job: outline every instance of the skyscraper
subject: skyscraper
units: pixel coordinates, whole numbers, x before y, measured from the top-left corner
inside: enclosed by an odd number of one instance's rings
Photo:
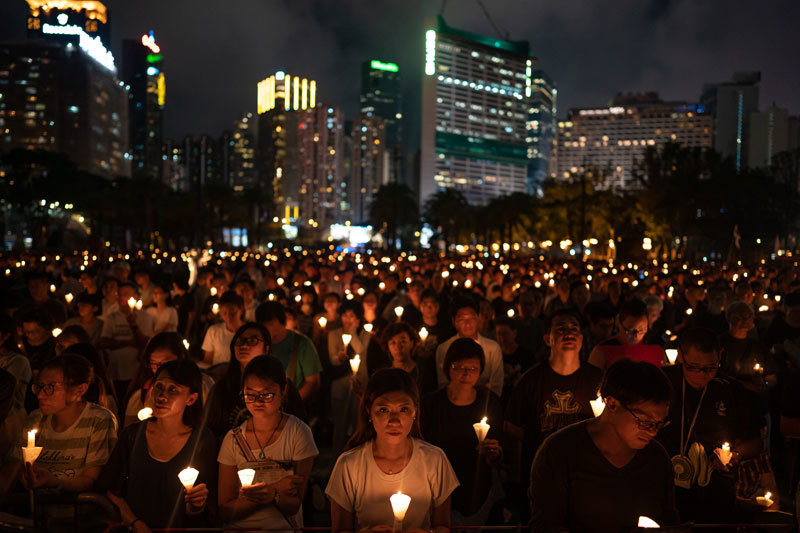
[[[253,187],[257,182],[257,177],[255,163],[255,123],[252,113],[247,113],[234,123],[234,127],[229,142],[228,166],[230,175],[229,182],[236,189]]]
[[[402,98],[399,68],[397,64],[373,59],[362,63],[361,112],[367,116],[376,116],[381,118],[385,126],[385,144],[383,152],[387,161],[386,165],[388,170],[387,180],[405,182],[403,141],[402,128]]]
[[[362,112],[354,123],[351,134],[351,166],[349,192],[350,214],[351,220],[358,224],[366,222],[369,216],[369,205],[373,196],[382,185],[388,182],[388,161],[385,155],[385,124],[379,116],[371,115]]]
[[[636,163],[642,159],[647,148],[661,146],[669,142],[675,142],[684,146],[710,149],[712,145],[712,117],[704,112],[700,105],[682,102],[662,102],[656,93],[616,95],[608,107],[570,109],[566,120],[558,122],[557,137],[550,160],[550,176],[557,179],[568,179],[590,170],[604,174],[605,180],[603,187],[621,189],[636,187],[634,172]]]
[[[531,86],[531,99],[529,111],[528,136],[526,140],[528,145],[529,171],[528,193],[533,194],[540,194],[542,185],[547,177],[551,145],[556,136],[557,102],[557,88],[552,79],[543,70],[533,70]]]
[[[470,203],[484,204],[494,197],[528,190],[527,124],[532,90],[532,60],[528,43],[508,41],[475,34],[449,27],[440,15],[435,25],[430,25],[426,32],[425,74],[423,78],[420,178],[420,198],[422,203],[439,188],[454,188],[462,192]]]
[[[122,79],[129,88],[128,95],[129,137],[133,176],[161,179],[163,167],[162,155],[163,137],[163,112],[165,104],[166,86],[163,57],[160,46],[155,41],[154,32],[150,31],[137,40],[122,40]]]
[[[747,141],[749,133],[750,117],[751,113],[758,111],[759,103],[759,92],[760,72],[735,73],[730,81],[717,84],[707,84],[703,87],[700,102],[713,118],[713,148],[725,157],[733,158],[737,171],[748,166],[747,158],[748,154]]]
[[[0,44],[0,129],[4,130],[0,148],[3,152],[18,148],[31,150],[38,149],[65,153],[79,168],[110,179],[131,174],[126,154],[128,148],[126,91],[124,85],[117,79],[113,56],[97,33],[105,32],[106,15],[105,6],[100,2],[82,2],[66,0],[58,3],[29,0],[30,13],[27,22],[30,38],[27,42]]]
[[[777,154],[790,149],[789,138],[789,118],[788,111],[773,105],[764,111],[751,113],[749,119],[750,125],[748,139],[748,165],[752,168],[766,168],[771,166],[773,162],[773,157]]]

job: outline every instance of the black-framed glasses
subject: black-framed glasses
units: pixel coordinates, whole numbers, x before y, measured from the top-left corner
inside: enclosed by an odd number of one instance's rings
[[[633,417],[637,425],[638,429],[645,431],[653,431],[657,432],[670,425],[670,421],[668,419],[656,422],[657,421],[643,420],[632,410],[625,404],[621,402],[619,402]]]
[[[720,367],[720,361],[712,365],[698,365],[687,363],[684,359],[683,366],[684,370],[688,372],[697,373],[712,374],[718,371]]]
[[[234,346],[255,346],[260,343],[264,343],[264,339],[257,337],[241,337],[236,340]]]
[[[276,395],[277,394],[271,392],[254,394],[241,392],[241,397],[245,403],[271,403]]]
[[[462,366],[455,364],[451,364],[451,371],[458,373],[463,373],[472,374],[476,373],[480,371],[480,367],[472,367]]]
[[[47,396],[49,396],[53,394],[57,388],[58,385],[64,385],[64,382],[54,382],[50,383],[31,383],[31,389],[32,393],[37,397],[41,391]]]

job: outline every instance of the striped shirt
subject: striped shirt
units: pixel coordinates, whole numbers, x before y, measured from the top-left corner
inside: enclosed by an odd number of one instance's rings
[[[39,467],[46,469],[59,479],[79,477],[85,469],[103,466],[108,460],[117,440],[117,423],[113,413],[96,404],[88,402],[80,416],[72,426],[63,432],[57,432],[53,429],[51,417],[43,414],[38,409],[32,412],[26,423],[21,446],[26,445],[27,431],[31,429],[37,429],[36,446],[44,448],[35,463]],[[21,460],[21,450],[18,446],[17,451]]]

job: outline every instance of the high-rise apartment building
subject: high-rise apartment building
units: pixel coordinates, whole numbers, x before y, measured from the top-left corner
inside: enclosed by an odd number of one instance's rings
[[[160,46],[156,43],[153,30],[139,39],[122,41],[122,56],[121,79],[129,87],[128,96],[129,138],[133,177],[146,177],[161,180],[163,167],[162,153],[163,141],[163,111],[165,106],[166,84],[163,56]]]
[[[440,15],[436,24],[431,24],[426,32],[425,72],[423,78],[420,177],[420,199],[422,203],[439,188],[454,188],[462,192],[470,203],[483,204],[495,197],[512,193],[528,191],[528,118],[532,88],[532,60],[528,43],[508,41],[475,34],[449,27]]]
[[[369,204],[380,186],[388,182],[388,160],[385,156],[385,144],[386,128],[382,119],[374,115],[368,115],[362,112],[353,124],[351,135],[351,165],[349,190],[350,216],[355,223],[361,224],[367,221],[369,216]]]
[[[773,105],[762,112],[755,112],[750,114],[749,121],[748,150],[748,163],[751,168],[767,168],[771,166],[775,155],[790,149],[789,118],[788,111]]]
[[[387,161],[388,181],[406,182],[404,162],[404,157],[402,127],[402,94],[400,84],[400,74],[398,64],[376,60],[369,60],[362,64],[361,112],[367,116],[376,116],[381,118],[385,126],[385,144],[383,152]]]
[[[533,194],[541,194],[542,186],[547,176],[551,145],[556,135],[557,109],[557,88],[555,83],[544,71],[534,69],[531,82],[531,98],[529,111],[528,136],[526,140],[528,148],[529,170],[528,193]]]
[[[732,158],[738,172],[749,165],[747,141],[749,136],[750,117],[752,113],[757,112],[759,107],[759,92],[760,72],[735,73],[731,81],[717,84],[707,84],[703,87],[700,103],[713,118],[713,148],[725,157]]]
[[[257,177],[255,161],[255,122],[252,113],[247,113],[235,122],[230,138],[227,142],[229,182],[234,188],[251,188],[257,184]]]
[[[698,104],[667,102],[661,101],[656,93],[617,95],[608,107],[570,109],[566,120],[558,122],[558,131],[550,161],[550,177],[568,179],[588,170],[605,175],[604,187],[620,189],[635,187],[635,167],[642,158],[647,148],[662,146],[670,141],[689,147],[696,147],[708,149],[712,147],[712,118]]]

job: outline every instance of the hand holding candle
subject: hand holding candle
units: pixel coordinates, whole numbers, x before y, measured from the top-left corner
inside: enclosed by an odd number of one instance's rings
[[[137,414],[137,418],[141,421],[143,421],[149,419],[153,414],[153,409],[149,407],[145,407],[140,410],[139,410]]]
[[[352,335],[348,334],[342,334],[342,339],[344,346],[346,352],[348,346],[352,339]]]
[[[396,315],[398,320],[401,318],[404,312],[404,308],[402,306],[398,306],[394,308],[394,312]]]
[[[645,516],[639,516],[638,523],[637,527],[642,528],[660,528],[659,524],[650,518]]]
[[[65,294],[65,299],[67,303],[68,304],[69,304],[73,301],[73,297],[74,298],[72,293],[69,293]]]
[[[601,396],[599,391],[596,399],[589,402],[595,417],[599,417],[603,413],[605,406],[605,401]]]
[[[677,349],[667,349],[665,350],[668,361],[670,365],[674,365],[677,359],[678,351]]]
[[[363,327],[366,332],[371,333],[372,333],[374,325],[370,323],[366,323]]]
[[[199,474],[199,471],[191,467],[187,467],[178,474],[178,476],[183,486],[188,490],[192,488]]]
[[[219,313],[219,305],[218,303],[214,303],[212,306],[212,312],[215,316],[216,315]]]
[[[732,457],[732,453],[729,442],[723,443],[721,448],[716,448],[714,451],[719,459],[723,466],[727,466],[730,462]]]
[[[27,446],[23,447],[22,448],[24,465],[29,463],[33,464],[41,453],[43,448],[35,446],[35,436],[37,432],[36,428],[27,432]]]
[[[132,297],[128,299],[127,303],[131,311],[135,308],[136,304],[136,299]]]
[[[404,494],[400,491],[399,491],[390,497],[390,501],[395,519],[398,522],[402,522],[408,509],[411,500],[410,496]]]
[[[318,319],[318,323],[320,327],[321,328],[325,328],[327,324],[327,319],[323,316]]]
[[[359,369],[361,360],[359,354],[356,354],[353,358],[349,360],[350,364],[353,374],[357,373]]]
[[[251,469],[244,469],[238,471],[238,476],[240,480],[242,487],[248,487],[252,485],[255,474],[255,470]]]
[[[472,425],[475,431],[479,441],[479,443],[483,441],[488,433],[490,426],[487,422],[487,417],[483,417],[481,421]]]
[[[762,506],[766,508],[770,507],[773,505],[772,494],[771,492],[766,492],[764,496],[760,496],[756,498],[757,503]]]
[[[425,342],[429,335],[429,334],[428,330],[424,327],[422,327],[419,332],[420,341]]]

